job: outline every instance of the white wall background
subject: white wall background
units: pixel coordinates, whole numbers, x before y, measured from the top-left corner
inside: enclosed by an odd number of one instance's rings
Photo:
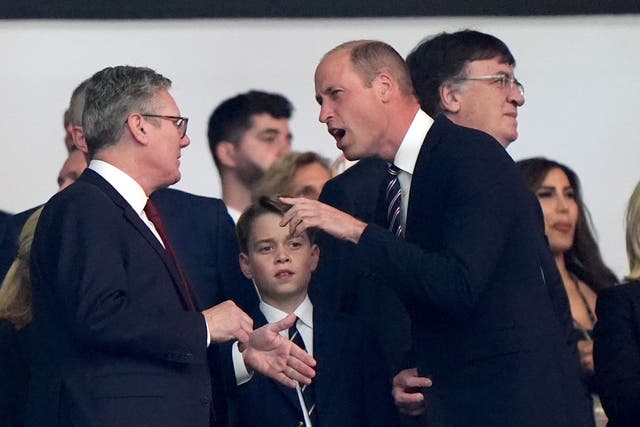
[[[76,84],[105,66],[124,64],[150,66],[173,80],[173,93],[183,114],[190,117],[189,132],[192,143],[182,154],[183,180],[175,186],[199,194],[220,196],[218,177],[207,146],[206,127],[211,110],[225,98],[252,88],[281,92],[290,98],[296,107],[291,125],[294,133],[294,150],[315,150],[332,159],[338,154],[332,139],[317,120],[318,109],[313,95],[313,73],[320,56],[339,43],[351,39],[373,38],[391,43],[404,56],[424,37],[437,32],[471,28],[495,34],[509,45],[518,62],[517,77],[525,84],[527,100],[519,115],[520,137],[508,150],[515,159],[543,155],[566,163],[577,171],[583,182],[585,196],[599,234],[602,252],[609,265],[620,275],[627,272],[623,233],[623,216],[627,198],[640,178],[638,137],[640,126],[636,104],[640,96],[640,15],[609,17],[516,18],[450,18],[314,20],[197,20],[175,21],[0,21],[0,119],[3,124],[0,161],[0,209],[17,212],[44,202],[56,189],[56,176],[66,154],[63,144],[62,114]]]

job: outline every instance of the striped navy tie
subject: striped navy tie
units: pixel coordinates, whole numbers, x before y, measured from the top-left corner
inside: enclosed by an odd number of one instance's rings
[[[302,384],[300,386],[307,412],[313,426],[318,425],[318,417],[316,409],[314,384],[313,381],[310,385]],[[296,326],[297,321],[288,330],[290,340],[302,349],[306,351],[306,347],[301,335]],[[300,425],[305,425],[302,421]]]
[[[387,227],[394,235],[402,237],[404,236],[404,227],[402,223],[402,196],[403,194],[398,177],[399,172],[399,168],[392,164],[388,166],[389,181],[386,188],[386,204],[387,208],[386,213],[387,223]]]

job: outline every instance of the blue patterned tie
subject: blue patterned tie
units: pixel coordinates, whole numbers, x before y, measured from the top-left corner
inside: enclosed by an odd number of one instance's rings
[[[402,196],[403,194],[398,177],[399,172],[399,168],[392,164],[388,166],[389,181],[386,188],[386,204],[387,208],[386,213],[387,223],[387,227],[394,235],[402,237],[404,236],[404,227],[402,223]]]

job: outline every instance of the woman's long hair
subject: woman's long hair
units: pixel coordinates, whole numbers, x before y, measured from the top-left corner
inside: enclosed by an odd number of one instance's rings
[[[615,275],[604,263],[594,235],[594,230],[590,214],[584,204],[580,182],[575,172],[565,165],[555,161],[540,157],[522,160],[517,162],[523,179],[529,190],[536,194],[550,170],[557,168],[562,170],[566,175],[575,193],[575,198],[578,208],[578,216],[575,231],[573,244],[564,255],[567,269],[583,281],[596,293],[605,288],[616,284],[618,280]]]

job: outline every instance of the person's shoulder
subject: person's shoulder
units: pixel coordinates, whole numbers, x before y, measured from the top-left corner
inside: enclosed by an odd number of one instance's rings
[[[600,291],[598,295],[598,300],[614,299],[628,297],[633,298],[637,298],[640,302],[640,280],[630,280],[621,284],[613,286],[608,287]]]
[[[218,198],[194,194],[181,190],[170,188],[156,190],[150,197],[157,203],[165,203],[172,204],[174,203],[185,204],[209,205],[209,206],[221,209],[226,209],[222,200]]]
[[[360,195],[368,189],[375,188],[386,179],[387,163],[382,159],[375,157],[369,157],[360,160],[354,165],[325,183],[323,190],[324,195],[336,193],[346,193]]]
[[[314,322],[320,322],[325,324],[330,324],[335,327],[339,327],[341,331],[354,336],[367,336],[365,324],[356,316],[346,313],[314,307]]]
[[[342,185],[353,182],[360,182],[364,179],[375,177],[384,177],[387,167],[387,163],[382,159],[375,157],[368,157],[360,160],[354,165],[349,168],[329,181],[324,185]]]
[[[435,120],[432,128],[442,145],[452,150],[461,155],[474,156],[486,156],[488,155],[504,159],[511,159],[506,151],[494,137],[480,130],[459,125],[453,122],[442,113]]]

